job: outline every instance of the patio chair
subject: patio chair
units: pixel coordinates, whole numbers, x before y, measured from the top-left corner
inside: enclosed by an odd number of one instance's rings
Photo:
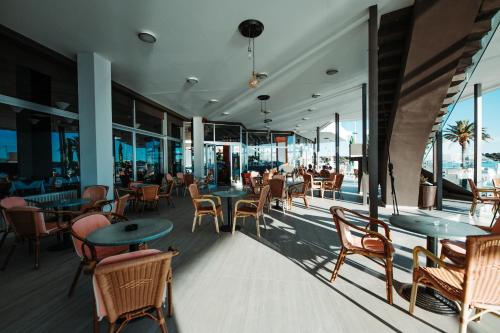
[[[302,184],[298,184],[293,186],[290,186],[288,190],[288,209],[291,210],[293,205],[293,198],[302,198],[307,209],[309,206],[307,198],[307,191],[310,189],[312,177],[310,174],[304,173],[303,176],[304,181]]]
[[[187,191],[190,185],[196,183],[193,174],[184,174],[184,196],[186,196]]]
[[[276,174],[269,182],[269,197],[268,212],[270,212],[271,208],[271,203],[274,199],[275,200],[282,203],[282,208],[284,214],[285,211],[285,206],[288,202],[288,198],[287,193],[285,190],[285,183],[284,176],[280,176],[284,178],[278,178]]]
[[[11,208],[28,206],[28,204],[23,197],[16,197],[7,197],[0,200],[0,212],[2,216],[4,223],[4,228],[2,237],[0,241],[0,250],[3,245],[8,234],[13,231],[11,224],[6,214],[6,210]]]
[[[320,173],[320,177],[321,177],[329,179],[331,175],[331,172],[329,170],[321,169],[319,175]]]
[[[198,225],[202,225],[201,224],[202,217],[208,215],[213,216],[216,233],[219,234],[219,222],[218,217],[220,217],[222,223],[224,223],[221,202],[219,197],[212,195],[200,195],[198,188],[196,184],[191,184],[189,187],[189,192],[192,199],[193,205],[195,210],[192,228],[192,232],[194,232],[197,220],[198,220]]]
[[[113,224],[117,222],[125,221],[127,220],[125,212],[126,210],[130,195],[126,194],[118,197],[114,200],[106,201],[105,204],[107,205],[111,205],[111,210],[110,208],[109,212],[104,212],[104,213]]]
[[[111,223],[108,218],[108,217],[101,213],[95,212],[91,212],[77,217],[71,221],[71,232],[74,248],[76,253],[80,259],[80,262],[68,293],[68,297],[71,297],[81,274],[83,270],[91,274],[93,271],[96,264],[100,261],[107,257],[128,251],[128,246],[117,246],[113,247],[107,246],[94,246],[86,241],[86,237],[95,230],[109,226]]]
[[[478,202],[482,204],[492,204],[494,210],[499,199],[495,197],[496,192],[495,188],[478,188],[473,180],[469,178],[468,180],[472,193],[472,202],[470,210],[470,214],[474,216]],[[483,196],[482,194],[487,194],[490,193],[494,196]]]
[[[312,176],[310,189],[311,191],[311,198],[315,197],[314,196],[314,190],[319,190],[320,194],[320,197],[323,198],[323,182],[318,180],[314,180],[313,176]]]
[[[243,218],[243,224],[245,221],[246,217],[254,217],[256,225],[256,229],[257,237],[260,238],[260,217],[262,217],[265,227],[267,228],[263,210],[265,203],[267,200],[270,189],[270,185],[266,185],[261,189],[259,199],[257,200],[250,200],[246,199],[238,200],[235,205],[232,224],[232,234],[234,234],[236,225],[237,218]]]
[[[459,332],[465,333],[469,322],[475,320],[479,320],[484,313],[493,312],[500,316],[500,234],[479,236],[469,236],[466,240],[466,253],[465,266],[458,266],[444,262],[423,247],[417,246],[413,251],[413,281],[409,311],[413,315],[419,284],[429,287],[437,291],[447,298],[460,303],[461,310],[459,319],[460,323]],[[419,261],[419,253],[423,254],[432,261],[439,267],[421,267]],[[475,309],[475,313],[471,315],[471,309]]]
[[[169,180],[171,181],[167,181],[167,184],[165,190],[160,192],[159,193],[158,195],[160,199],[163,198],[165,198],[169,206],[175,207],[172,197],[172,195],[175,184],[173,180]]]
[[[142,212],[144,212],[145,206],[148,205],[153,208],[157,210],[159,209],[159,198],[158,194],[159,190],[159,185],[145,185],[147,186],[142,186],[139,191],[138,198],[138,203],[140,203],[142,207]]]
[[[330,179],[326,181],[323,181],[323,192],[327,191],[331,191],[333,200],[335,200],[335,193],[339,191],[339,197],[342,198],[342,185],[344,177],[344,175],[339,173],[340,174],[336,174],[332,173],[333,179],[333,180]]]
[[[108,257],[97,264],[93,280],[95,300],[94,325],[94,331],[98,331],[98,320],[106,317],[109,323],[108,332],[121,332],[128,323],[136,318],[147,317],[154,320],[160,327],[162,332],[166,333],[167,329],[162,308],[166,297],[168,304],[168,315],[171,316],[173,312],[172,297],[172,272],[171,263],[173,256],[178,255],[177,251],[162,252],[158,250],[144,250]]]
[[[440,241],[442,246],[441,251],[440,260],[445,260],[446,257],[453,263],[462,267],[465,263],[466,255],[466,244],[462,241],[446,239],[443,239]],[[480,228],[492,234],[500,234],[500,216],[493,226],[489,227],[483,226],[477,226]]]
[[[40,208],[26,206],[24,207],[16,207],[8,209],[5,212],[7,218],[16,236],[15,242],[12,244],[11,248],[6,257],[1,270],[5,270],[8,263],[18,243],[27,240],[29,243],[30,251],[34,242],[35,249],[35,261],[34,268],[39,269],[40,245],[40,239],[46,237],[56,235],[60,239],[60,234],[65,230],[67,230],[67,223],[63,222],[46,222],[43,213]]]
[[[179,187],[182,191],[183,188],[185,190],[186,188],[184,180],[184,173],[180,172],[177,172],[176,175],[176,189],[177,197],[179,194]]]
[[[251,191],[252,189],[251,177],[251,173],[247,172],[248,173],[241,173],[242,185],[244,190]]]
[[[336,206],[330,208],[341,245],[340,252],[330,280],[332,283],[336,278],[339,270],[345,260],[346,255],[355,254],[362,255],[375,261],[385,268],[386,278],[386,295],[388,304],[392,304],[393,300],[393,293],[392,288],[393,282],[393,261],[394,249],[391,240],[389,227],[384,222],[358,213],[349,209]],[[363,228],[352,223],[347,220],[346,213],[358,219],[364,220],[369,223]],[[384,234],[378,233],[370,230],[370,226],[375,224],[379,225],[383,228]],[[360,233],[364,236],[357,236],[350,232],[355,231]]]
[[[284,175],[278,174],[277,173],[273,175],[271,179],[271,180],[273,179],[277,179],[281,180],[286,181],[286,177]]]

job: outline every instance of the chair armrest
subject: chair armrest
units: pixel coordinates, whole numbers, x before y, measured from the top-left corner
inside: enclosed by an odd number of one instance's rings
[[[111,212],[102,212],[102,215],[106,216],[110,222],[119,222],[128,221],[128,219],[126,216],[119,214]]]
[[[365,238],[372,238],[374,237],[379,239],[383,242],[384,246],[384,252],[386,255],[390,254],[389,245],[391,243],[390,239],[389,239],[383,235],[377,232],[367,230],[365,231],[366,233],[361,238],[361,244],[364,249],[366,249],[364,245],[364,242]]]
[[[237,210],[239,205],[242,204],[249,204],[257,207],[257,202],[258,204],[259,200],[255,200],[241,199],[242,200],[238,200],[235,205],[235,210]]]
[[[193,201],[196,203],[208,202],[211,205],[213,210],[216,211],[216,207],[214,201],[210,199],[206,198],[201,198],[197,199],[193,199]]]
[[[493,193],[497,190],[494,188],[477,188],[478,193],[479,192],[486,193]]]
[[[367,229],[372,225],[381,225],[384,230],[384,234],[387,239],[391,241],[392,241],[390,231],[390,229],[387,224],[377,219],[371,218],[370,216],[368,224],[366,225],[365,229]]]
[[[201,198],[215,198],[217,200],[217,204],[220,205],[221,205],[221,201],[220,197],[213,195],[207,194],[205,195],[201,195]]]
[[[475,226],[487,232],[492,233],[492,227],[486,226]]]
[[[414,269],[420,267],[418,256],[421,251],[426,257],[430,259],[439,266],[451,271],[463,272],[463,267],[462,267],[448,263],[440,259],[428,250],[420,246],[418,246],[414,248],[413,253],[413,267]]]

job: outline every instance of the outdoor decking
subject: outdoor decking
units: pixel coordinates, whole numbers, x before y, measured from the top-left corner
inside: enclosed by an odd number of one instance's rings
[[[341,200],[313,198],[310,210],[295,200],[293,210],[284,215],[279,211],[273,210],[266,216],[268,229],[261,232],[261,240],[256,239],[253,219],[247,219],[245,228],[233,236],[226,232],[217,237],[208,216],[195,233],[191,233],[193,211],[189,197],[174,196],[176,208],[168,208],[163,201],[159,212],[145,212],[144,217],[159,219],[169,219],[174,222],[174,231],[166,237],[148,244],[152,248],[167,249],[170,245],[180,250],[181,254],[174,259],[174,316],[167,320],[169,332],[367,332],[458,332],[458,318],[438,315],[417,308],[414,318],[408,314],[408,302],[395,293],[393,307],[385,302],[384,270],[369,260],[358,256],[349,257],[333,285],[329,280],[337,255],[338,240],[328,208],[335,204],[366,212],[366,206]],[[92,332],[92,286],[90,277],[83,275],[72,299],[67,299],[67,292],[78,263],[77,257],[70,249],[59,253],[44,250],[56,240],[47,238],[42,245],[41,268],[34,272],[27,245],[16,251],[6,271],[0,273],[0,332]],[[425,245],[425,237],[392,228],[393,238],[396,251],[394,266],[395,289],[411,280],[411,251],[415,245]],[[470,323],[469,332],[499,332],[500,319],[487,314],[479,323]],[[127,327],[125,332],[160,332],[152,321],[142,320]],[[457,209],[459,213],[441,213],[453,219],[470,220],[463,205],[446,203]],[[481,223],[488,224],[491,218],[487,208],[481,211]],[[0,254],[1,261],[13,239],[9,238]],[[391,210],[381,208],[381,217],[386,222]],[[411,210],[415,214],[438,214],[437,212]],[[101,328],[104,332],[106,325],[102,324]]]

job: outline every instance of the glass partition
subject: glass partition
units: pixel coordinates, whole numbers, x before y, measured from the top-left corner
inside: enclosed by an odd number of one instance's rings
[[[133,178],[133,146],[132,133],[130,132],[113,129],[113,135],[114,161],[115,183],[120,184],[124,187],[127,187],[129,183]]]
[[[163,175],[163,148],[162,139],[138,134],[136,136],[136,166],[137,180],[139,180],[154,183],[161,183],[161,179]]]

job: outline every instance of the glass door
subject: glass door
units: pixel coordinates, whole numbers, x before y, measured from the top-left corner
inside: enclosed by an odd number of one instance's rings
[[[217,183],[217,172],[216,166],[217,168],[216,160],[217,162],[216,151],[216,146],[212,144],[205,144],[204,147],[204,175],[211,175],[212,179],[212,180],[216,185]]]

